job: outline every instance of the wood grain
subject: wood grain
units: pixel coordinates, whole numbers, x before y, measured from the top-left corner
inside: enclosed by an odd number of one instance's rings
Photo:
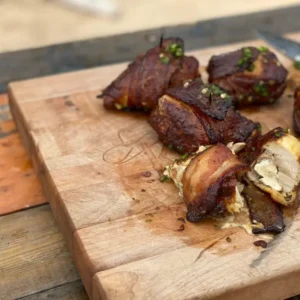
[[[275,241],[269,256],[253,246],[253,237],[248,235],[241,229],[220,230],[210,222],[195,224],[186,223],[183,231],[178,230],[182,224],[177,220],[185,215],[185,208],[173,184],[162,184],[159,180],[162,168],[174,158],[174,154],[160,144],[155,133],[147,124],[146,117],[138,113],[106,112],[95,95],[126,67],[122,64],[68,74],[25,81],[11,84],[9,92],[12,112],[56,218],[74,258],[90,298],[98,299],[101,294],[106,294],[107,298],[140,299],[147,297],[172,299],[173,292],[176,300],[197,297],[211,299],[229,295],[238,300],[240,291],[254,295],[258,291],[270,287],[273,292],[266,292],[261,299],[271,299],[272,294],[286,297],[300,291],[292,283],[293,277],[298,278],[299,261],[288,258],[296,256],[299,224],[297,220]],[[290,127],[293,99],[289,97],[298,81],[299,74],[291,69],[291,62],[279,55],[281,60],[294,76],[289,81],[289,89],[275,106],[252,109],[244,112],[251,118],[262,122],[264,130],[277,126]],[[205,67],[211,55],[235,49],[246,44],[237,44],[208,49],[193,53]],[[251,41],[246,45],[264,45],[259,41]],[[234,241],[229,245],[225,238],[230,235]],[[290,289],[280,289],[283,280]],[[300,34],[293,34],[294,38],[300,39]]]
[[[280,300],[299,293],[300,268],[299,249],[299,228],[300,224],[298,219],[289,229],[286,233],[271,244],[267,250],[260,252],[249,245],[246,249],[227,255],[216,253],[216,250],[202,252],[203,254],[199,259],[199,253],[204,250],[197,249],[197,245],[173,251],[135,262],[96,274],[94,278],[94,290],[93,299],[216,299],[220,300],[239,299],[265,299]],[[99,289],[100,284],[104,288],[104,292]]]
[[[69,252],[51,212],[49,205],[44,205],[32,209],[1,217],[0,224],[0,299],[14,299],[55,287],[56,286],[78,280],[79,276],[74,266]]]
[[[47,300],[51,299],[64,300],[89,300],[81,280],[78,280],[71,283],[64,284],[64,285],[52,288],[48,290],[44,291],[28,296],[20,298],[19,300]]]
[[[6,214],[33,206],[45,203],[46,201],[45,197],[43,196],[41,186],[36,177],[30,161],[27,155],[19,134],[17,132],[16,128],[9,110],[7,95],[0,95],[0,176],[0,215]]]

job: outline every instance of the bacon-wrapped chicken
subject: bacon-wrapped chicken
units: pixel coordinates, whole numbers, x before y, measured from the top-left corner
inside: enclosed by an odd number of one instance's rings
[[[199,70],[199,62],[193,57],[188,57],[184,55],[184,44],[182,40],[178,38],[171,38],[167,39],[163,39],[159,45],[149,50],[143,55],[137,57],[132,63],[128,65],[127,69],[123,72],[107,87],[103,91],[99,97],[103,98],[105,108],[121,110],[126,109],[149,110],[153,109],[157,104],[159,97],[161,97],[169,87],[182,86],[187,81],[200,77]]]
[[[192,222],[196,222],[207,217],[214,217],[219,215],[223,215],[228,212],[234,213],[240,211],[244,205],[244,200],[240,193],[240,189],[237,177],[239,173],[245,171],[246,165],[241,162],[232,152],[229,148],[224,145],[218,144],[217,145],[205,147],[200,147],[197,153],[185,159],[178,159],[173,165],[167,166],[164,173],[168,178],[172,178],[179,190],[188,208],[187,219]]]
[[[196,222],[207,217],[214,217],[219,215],[223,215],[228,212],[232,213],[240,211],[244,205],[243,198],[240,193],[241,190],[237,179],[237,175],[244,171],[246,167],[230,149],[224,145],[218,144],[217,145],[205,147],[203,146],[199,148],[198,152],[185,159],[176,160],[174,164],[166,167],[164,175],[173,180],[177,186],[188,208],[187,219],[192,222]]]
[[[300,136],[300,87],[298,87],[295,91],[294,98],[294,102],[293,119],[293,127],[295,132],[297,136]]]
[[[250,170],[248,171],[246,176],[252,183],[263,191],[269,194],[272,199],[276,202],[286,206],[292,205],[295,201],[300,178],[300,143],[297,138],[286,132],[281,128],[276,128],[264,135],[258,135],[251,138],[239,156],[242,161],[250,166]]]
[[[253,104],[270,104],[275,102],[282,94],[286,86],[287,71],[278,60],[275,54],[270,51],[265,47],[256,48],[254,47],[246,47],[236,51],[214,56],[210,60],[207,70],[209,75],[209,82],[217,85],[224,90],[234,98],[234,103],[238,106],[247,106]]]
[[[157,106],[152,112],[149,119],[150,124],[158,134],[160,140],[166,145],[170,146],[180,153],[191,153],[197,150],[200,145],[207,145],[219,143],[226,144],[230,142],[243,142],[247,140],[255,129],[257,124],[239,114],[232,105],[231,97],[214,85],[204,85],[196,81],[191,83],[186,83],[184,87],[180,87],[168,89],[164,96],[160,98]]]

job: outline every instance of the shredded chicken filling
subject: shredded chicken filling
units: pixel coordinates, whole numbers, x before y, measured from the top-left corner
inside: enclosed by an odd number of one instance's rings
[[[288,194],[292,192],[299,182],[299,175],[300,171],[299,164],[297,160],[293,154],[286,149],[275,142],[265,145],[265,150],[262,155],[261,155],[252,169],[248,174],[249,179],[256,184],[262,184],[271,188],[283,194]]]

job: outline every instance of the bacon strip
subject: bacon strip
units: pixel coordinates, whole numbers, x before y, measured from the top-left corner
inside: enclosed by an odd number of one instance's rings
[[[104,105],[106,109],[126,109],[149,110],[153,109],[157,104],[159,98],[164,94],[168,87],[178,86],[182,86],[186,80],[192,80],[200,76],[199,71],[199,62],[193,57],[187,57],[183,55],[184,46],[182,40],[178,38],[172,38],[168,39],[164,39],[161,44],[149,50],[143,55],[137,57],[132,63],[128,65],[127,69],[123,72],[107,87],[103,90],[102,94],[97,97],[102,97],[104,101]],[[169,48],[173,45],[179,47],[181,52],[176,56]]]
[[[269,195],[261,191],[256,187],[249,181],[247,181],[247,184],[244,188],[242,193],[246,200],[248,205],[251,220],[254,225],[259,223],[263,225],[263,227],[252,228],[252,232],[255,234],[270,232],[273,233],[279,233],[284,231],[285,226],[281,209],[270,197]]]
[[[172,147],[180,153],[193,152],[197,150],[200,145],[216,144],[217,143],[242,142],[246,141],[255,129],[257,125],[250,120],[242,116],[233,108],[230,97],[218,89],[216,91],[214,86],[208,85],[207,86],[195,81],[186,87],[179,87],[168,90],[164,96],[159,99],[158,105],[152,112],[149,119],[149,123],[155,130],[163,143]]]
[[[300,136],[300,87],[299,87],[295,90],[294,99],[295,99],[294,102],[293,121],[293,127],[295,132],[297,136]]]
[[[217,85],[229,93],[234,99],[235,105],[240,106],[246,106],[254,104],[270,104],[275,102],[282,94],[286,87],[287,71],[279,62],[275,54],[265,48],[246,47],[235,51],[215,56],[210,59],[207,70],[209,75],[209,82]]]
[[[245,165],[239,161],[237,157],[224,145],[219,144],[209,148],[195,156],[191,161],[184,172],[182,180],[183,188],[183,197],[188,209],[187,219],[192,222],[196,222],[208,216],[212,217],[227,212],[226,204],[232,203],[232,198],[235,197],[236,174],[246,169]]]

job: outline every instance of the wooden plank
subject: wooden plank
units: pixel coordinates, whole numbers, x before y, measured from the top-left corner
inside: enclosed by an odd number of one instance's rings
[[[178,231],[179,222],[176,218],[184,216],[185,208],[174,185],[159,183],[159,171],[175,156],[159,143],[156,135],[147,123],[145,116],[138,113],[107,112],[103,109],[101,102],[94,96],[120,72],[124,69],[124,64],[102,68],[14,83],[10,85],[10,102],[12,111],[24,142],[39,176],[56,218],[74,258],[90,297],[97,298],[102,286],[105,292],[111,291],[111,283],[114,279],[118,282],[118,273],[113,273],[108,281],[103,280],[108,269],[126,267],[135,262],[139,268],[148,267],[143,262],[151,257],[166,257],[169,252],[172,258],[180,259],[175,255],[178,251],[192,257],[209,247],[208,255],[201,257],[201,264],[210,264],[211,258],[217,271],[225,263],[241,274],[249,271],[249,264],[261,255],[252,244],[253,238],[240,229],[226,231],[218,230],[210,223],[188,224],[183,232]],[[206,292],[213,298],[222,293],[226,294],[230,288],[238,292],[240,284],[247,287],[263,282],[265,272],[275,274],[273,279],[281,281],[281,273],[288,282],[292,279],[289,265],[282,267],[280,273],[272,268],[278,266],[271,260],[272,266],[265,265],[259,266],[256,271],[248,276],[241,276],[236,286],[234,277],[222,284],[222,288],[214,288],[214,282],[209,278],[198,277],[192,282],[204,288],[202,292],[197,287],[192,296]],[[289,84],[289,88],[279,102],[271,107],[263,107],[251,112],[243,112],[255,120],[262,121],[264,129],[276,126],[291,127],[291,113],[293,101],[288,95],[299,78],[299,72]],[[235,49],[245,44],[235,44],[190,53],[198,57],[203,66],[206,65],[211,55]],[[278,249],[287,249],[295,254],[297,250],[293,240],[288,239],[289,234],[297,236],[293,227],[280,236]],[[237,241],[229,247],[224,239],[229,233]],[[183,289],[178,298],[184,298],[190,295],[188,289]],[[282,61],[289,69],[292,63],[280,55]],[[174,274],[167,268],[161,267],[162,274]],[[262,41],[251,41],[247,45],[263,45]],[[126,290],[130,284],[130,279],[127,283],[122,281],[122,286]],[[292,34],[293,38],[300,39],[300,34]],[[137,297],[142,297],[142,291],[137,290]],[[155,270],[159,269],[158,264],[163,260],[158,260]],[[190,263],[190,258],[186,258],[188,267]],[[114,290],[108,297],[114,297]],[[241,259],[245,253],[247,259]],[[267,299],[272,294],[265,294]],[[201,265],[199,272],[204,270]],[[144,284],[148,285],[147,277]]]
[[[55,287],[51,289],[25,297],[19,298],[19,300],[46,300],[50,299],[69,300],[89,300],[81,280],[79,280],[74,282],[65,284],[61,286]]]
[[[94,277],[94,290],[93,299],[165,299],[207,299],[222,300],[241,299],[248,300],[257,299],[262,300],[266,299],[279,300],[298,294],[300,290],[299,282],[300,278],[299,240],[300,236],[299,229],[300,225],[299,216],[297,222],[293,223],[286,233],[282,235],[266,250],[260,252],[253,246],[237,252],[233,255],[224,254],[214,247],[211,252],[207,246],[206,251],[196,245],[173,251],[98,273]],[[225,237],[219,244],[226,245]]]
[[[0,215],[9,213],[41,204],[46,203],[46,200],[42,193],[41,186],[36,177],[30,161],[27,155],[19,134],[18,134],[10,113],[8,103],[8,96],[3,94],[4,95],[0,95],[0,162]]]
[[[172,26],[113,36],[105,37],[73,42],[26,50],[3,53],[0,54],[0,69],[5,71],[0,74],[0,92],[7,91],[7,84],[13,80],[22,80],[30,78],[72,71],[125,61],[133,59],[137,55],[157,43],[162,32],[169,36],[179,36],[186,40],[186,49],[190,50],[243,41],[256,38],[255,31],[261,29],[284,33],[300,30],[300,6],[294,6],[279,9],[207,20],[190,24],[182,24],[178,26]]]
[[[79,276],[74,266],[69,252],[66,246],[58,227],[55,222],[49,205],[45,205],[31,209],[1,217],[0,218],[0,299],[14,299],[55,287],[56,286],[78,280]]]

